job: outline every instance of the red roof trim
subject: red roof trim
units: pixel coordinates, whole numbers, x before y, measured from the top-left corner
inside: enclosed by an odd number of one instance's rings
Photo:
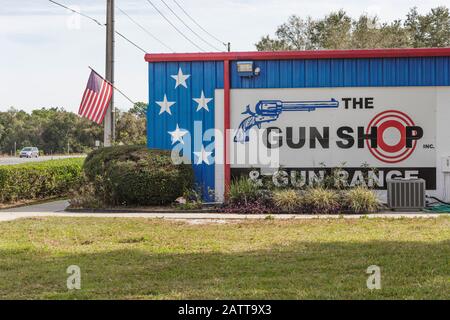
[[[148,62],[206,61],[219,61],[242,60],[279,60],[302,59],[327,59],[350,58],[372,58],[405,57],[431,57],[450,56],[450,48],[416,48],[414,49],[383,49],[361,50],[328,50],[306,51],[288,51],[266,52],[241,52],[219,53],[178,53],[146,54],[144,59]]]

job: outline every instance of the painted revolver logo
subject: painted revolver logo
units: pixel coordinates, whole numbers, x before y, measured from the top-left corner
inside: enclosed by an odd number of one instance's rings
[[[243,143],[249,141],[249,130],[255,126],[261,129],[261,124],[276,121],[282,112],[299,111],[306,111],[310,112],[320,108],[339,108],[339,102],[333,98],[328,101],[291,101],[269,100],[262,100],[257,103],[255,107],[255,112],[251,111],[249,104],[246,108],[246,112],[241,113],[250,115],[242,121],[234,138],[234,142],[239,142]]]

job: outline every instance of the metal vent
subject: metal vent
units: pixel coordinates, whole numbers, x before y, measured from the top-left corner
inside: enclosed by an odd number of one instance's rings
[[[388,205],[391,209],[398,210],[422,210],[425,206],[425,179],[393,179],[387,181],[387,197]]]

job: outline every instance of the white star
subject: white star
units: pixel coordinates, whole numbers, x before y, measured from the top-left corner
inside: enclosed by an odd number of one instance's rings
[[[177,143],[175,142],[182,142],[180,143],[184,144],[183,138],[188,132],[187,130],[181,129],[179,127],[177,123],[175,131],[171,131],[167,132],[171,135],[172,143],[173,144]]]
[[[196,163],[197,165],[201,165],[204,161],[207,165],[210,165],[209,158],[211,156],[212,152],[208,152],[204,149],[203,145],[200,152],[194,152],[194,154],[197,158],[197,162]]]
[[[197,110],[196,110],[197,112],[201,110],[202,109],[204,109],[209,112],[208,103],[212,100],[214,99],[210,98],[205,98],[205,96],[203,91],[202,89],[201,96],[201,97],[197,99],[196,98],[192,99],[197,103],[198,103]]]
[[[172,115],[170,108],[171,106],[175,104],[175,102],[169,102],[167,99],[167,97],[165,93],[163,101],[156,101],[156,102],[161,108],[159,114],[160,115],[165,112],[170,113],[168,114]]]
[[[191,76],[187,74],[185,75],[184,75],[181,68],[180,67],[177,75],[171,75],[172,78],[176,80],[175,89],[180,85],[186,88],[187,88],[186,80]]]

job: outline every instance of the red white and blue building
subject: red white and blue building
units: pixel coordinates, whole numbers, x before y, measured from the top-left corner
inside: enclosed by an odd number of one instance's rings
[[[206,198],[213,192],[221,200],[232,178],[239,175],[248,175],[253,179],[267,175],[278,175],[273,178],[283,184],[302,186],[319,180],[334,168],[340,167],[342,182],[351,185],[359,184],[369,174],[373,186],[381,191],[386,189],[386,180],[394,177],[425,178],[429,195],[449,200],[450,193],[450,48],[398,49],[318,51],[157,54],[145,55],[149,70],[148,147],[169,150],[182,150],[184,156],[191,159],[198,185],[202,187]],[[260,139],[266,149],[279,151],[278,169],[248,161],[235,161]],[[222,133],[232,131],[228,134],[211,134],[212,129]]]

